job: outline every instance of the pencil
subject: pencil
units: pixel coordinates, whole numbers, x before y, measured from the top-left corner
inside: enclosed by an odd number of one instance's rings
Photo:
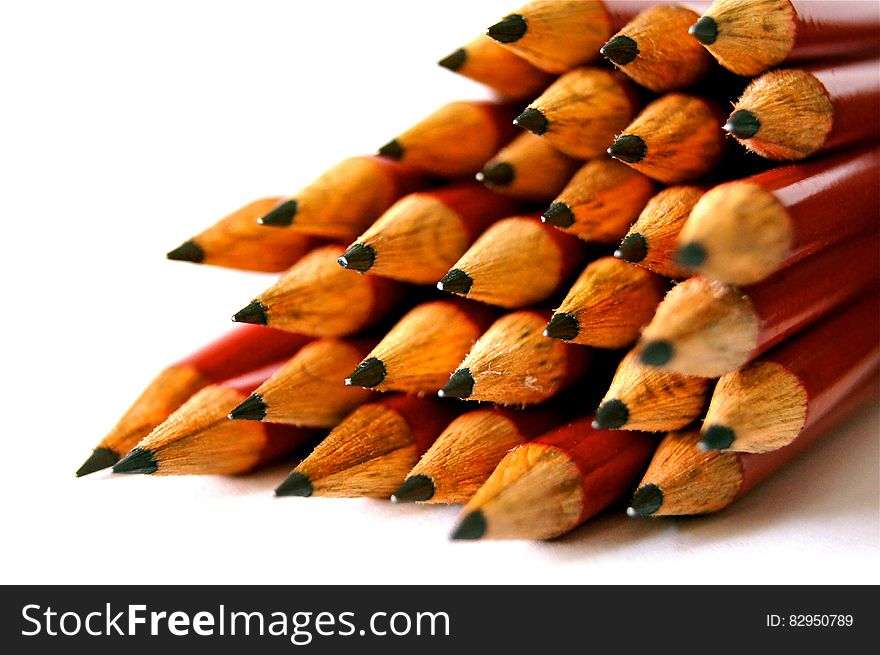
[[[524,59],[505,48],[486,35],[482,35],[449,54],[438,62],[440,66],[489,87],[503,98],[514,100],[533,97],[552,82],[553,76],[534,66]]]
[[[880,298],[875,287],[867,296],[780,345],[759,359],[721,378],[715,390],[702,429],[701,448],[759,453],[771,451],[791,443],[797,436],[864,383],[880,367]]]
[[[751,151],[771,160],[800,160],[820,151],[853,144],[861,144],[877,138],[880,127],[880,77],[877,73],[880,63],[876,58],[865,61],[826,65],[813,68],[770,71],[749,83],[723,128]]]
[[[608,390],[597,409],[594,426],[599,429],[614,429],[637,430],[648,432],[663,432],[684,428],[703,415],[711,388],[711,381],[706,378],[682,375],[641,365],[637,354],[632,350],[621,361]]]
[[[721,159],[725,146],[720,109],[712,102],[700,97],[678,93],[669,93],[649,104],[615,139],[607,151],[611,156],[625,163],[651,178],[666,184],[673,184],[693,180],[711,171]]]
[[[377,154],[433,175],[444,177],[457,177],[475,174],[515,133],[510,123],[516,114],[512,106],[490,102],[456,101],[445,105],[380,148]]]
[[[577,380],[586,368],[590,358],[590,349],[571,347],[557,340],[545,338],[542,332],[550,316],[549,310],[522,310],[502,316],[482,335],[438,394],[443,397],[495,402],[501,405],[530,405],[547,400]]]
[[[516,125],[546,139],[554,148],[576,159],[589,159],[602,154],[613,139],[632,119],[638,111],[640,103],[628,80],[619,73],[596,68],[579,68],[566,73],[551,85],[513,121]]]
[[[280,496],[364,497],[387,498],[399,487],[408,473],[441,432],[459,412],[451,405],[435,399],[395,395],[361,406],[339,424],[289,476],[274,492]]]
[[[423,303],[410,310],[382,339],[345,379],[345,384],[359,386],[379,391],[399,391],[409,393],[433,393],[443,385],[480,336],[494,320],[496,314],[488,307],[455,299]]]
[[[565,534],[627,495],[643,473],[654,451],[654,440],[645,433],[624,431],[600,431],[591,427],[592,417],[585,417],[550,432],[509,452],[464,508],[461,520],[452,535],[452,539],[551,539]]]
[[[663,278],[649,271],[612,257],[604,257],[588,264],[570,289],[544,331],[545,336],[569,342],[601,348],[620,348],[630,345],[636,341],[643,326],[649,322],[667,290],[667,283]]]
[[[272,286],[233,316],[232,321],[270,326],[275,328],[317,336],[341,336],[356,332],[384,317],[394,306],[402,294],[403,287],[397,282],[378,276],[353,276],[338,266],[337,260],[343,253],[343,246],[327,246],[315,250],[290,269]]]
[[[832,2],[820,2],[801,0],[717,0],[690,29],[690,33],[701,42],[722,66],[739,75],[754,76],[783,63],[811,59],[851,56],[861,52],[876,52],[878,48],[877,26],[880,16],[877,3],[871,2],[839,0]]]
[[[704,189],[695,186],[677,185],[662,190],[648,201],[643,210],[622,240],[614,256],[638,265],[660,275],[673,279],[682,279],[690,276],[690,271],[675,260],[677,239],[694,206],[704,193]]]
[[[465,503],[474,495],[509,450],[548,431],[562,422],[559,413],[540,406],[532,409],[520,410],[505,408],[481,408],[466,413],[453,420],[421,458],[391,498],[393,502],[445,504]]]
[[[316,428],[333,428],[350,412],[370,397],[369,391],[359,387],[345,386],[342,381],[346,374],[353,369],[376,342],[365,340],[342,340],[324,337],[306,345],[270,377],[262,383],[246,398],[228,412],[229,418],[236,421],[261,421]]]
[[[422,176],[413,169],[383,157],[373,156],[358,156],[346,159],[328,170],[311,183],[267,213],[260,216],[258,222],[262,225],[273,227],[291,227],[286,231],[262,231],[266,238],[283,240],[282,233],[305,233],[337,240],[351,240],[357,236],[399,198],[425,185]]]
[[[578,267],[585,255],[584,244],[576,238],[561,232],[531,216],[515,216],[498,221],[486,230],[437,283],[438,289],[497,306],[508,308],[517,308],[541,302],[554,293]]]
[[[279,234],[269,234],[257,224],[257,219],[282,204],[284,198],[272,197],[254,201],[237,210],[169,252],[165,255],[171,260],[218,266],[235,269],[268,272],[283,271],[298,261],[307,253],[323,242],[318,239],[304,234],[291,232]]]
[[[573,177],[565,188],[542,215],[542,221],[573,234],[585,240],[606,243],[617,243],[657,190],[656,183],[632,168],[607,157],[602,157],[586,163]]]
[[[880,203],[880,149],[872,148],[774,169],[742,180],[726,183],[708,191],[695,205],[679,236],[678,262],[705,276],[737,284],[753,284],[812,253],[877,225],[877,208]],[[842,220],[829,220],[833,216],[839,216]]]
[[[366,272],[406,282],[418,284],[434,284],[490,224],[503,217],[516,213],[520,207],[514,200],[500,196],[474,181],[411,194],[397,202],[347,248],[338,261],[342,267],[362,273]]]
[[[227,417],[228,412],[243,400],[255,388],[278,369],[280,362],[236,378],[205,387],[194,395],[157,427],[112,468],[115,473],[170,475],[201,474],[228,475],[245,473],[282,456],[316,435],[314,431],[290,426],[229,421]]]
[[[691,278],[675,286],[660,304],[651,323],[644,329],[638,346],[641,363],[684,374],[716,378],[738,368],[792,334],[821,318],[874,283],[880,263],[880,240],[875,232],[831,247],[782,270],[761,282],[742,289],[700,277]]]
[[[578,65],[591,62],[598,58],[600,47],[612,34],[640,11],[652,3],[635,1],[593,0],[533,0],[487,29],[487,35],[539,68],[554,73],[562,73]]]
[[[638,14],[601,47],[600,52],[620,70],[638,84],[656,92],[663,92],[692,86],[705,76],[713,62],[712,58],[697,40],[688,35],[688,28],[699,18],[699,14],[685,7],[673,5],[657,5]]]
[[[627,510],[630,516],[658,516],[706,514],[724,509],[797,456],[824,435],[833,433],[835,426],[867,400],[876,399],[880,383],[880,378],[874,377],[804,431],[789,445],[768,453],[749,453],[705,451],[699,447],[700,433],[695,430],[682,433],[670,433],[661,442]]]
[[[94,449],[90,456],[75,474],[79,477],[110,467],[196,392],[210,384],[236,377],[282,358],[290,356],[309,341],[307,337],[261,327],[245,325],[239,326],[186,357],[166,367],[149,384],[113,428]]]
[[[549,202],[563,189],[577,169],[581,166],[581,162],[571,158],[556,149],[545,140],[529,132],[525,132],[516,137],[490,160],[476,176],[478,180],[497,193],[522,201],[539,202]]]

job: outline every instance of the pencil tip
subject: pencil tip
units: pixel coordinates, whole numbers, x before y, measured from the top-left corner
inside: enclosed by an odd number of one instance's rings
[[[627,405],[622,401],[618,399],[609,399],[601,404],[596,412],[595,419],[592,426],[597,429],[620,429],[629,421],[629,411]]]
[[[760,129],[760,123],[755,115],[751,111],[741,109],[734,112],[728,117],[727,121],[723,126],[724,130],[733,136],[739,139],[748,139],[756,135]]]
[[[459,49],[445,57],[438,62],[440,66],[452,71],[458,71],[464,64],[467,58],[467,52],[462,48]]]
[[[636,58],[639,53],[638,44],[631,38],[627,36],[622,35],[611,38],[605,45],[600,48],[600,53],[617,66],[623,66],[630,63]]]
[[[690,242],[676,249],[675,258],[678,263],[686,267],[692,268],[700,266],[704,263],[707,257],[707,253],[704,247],[698,242]]]
[[[658,486],[649,483],[640,487],[634,494],[626,513],[630,516],[647,516],[653,514],[662,506],[663,500],[663,492]]]
[[[370,357],[361,362],[345,381],[345,384],[370,388],[374,387],[383,382],[386,376],[386,368],[383,361],[374,357]]]
[[[421,502],[426,501],[433,497],[435,490],[434,482],[430,477],[420,474],[407,477],[391,497],[392,502],[403,503]]]
[[[619,248],[614,252],[614,256],[631,263],[637,263],[643,261],[647,255],[648,249],[647,241],[643,235],[639,233],[630,233],[625,236],[621,242]]]
[[[569,228],[575,221],[575,217],[573,212],[567,203],[555,202],[543,213],[541,218],[542,222],[550,224],[560,228]]]
[[[288,200],[279,205],[263,216],[259,218],[257,222],[262,225],[284,227],[292,225],[298,209],[298,202],[295,200]]]
[[[313,489],[310,478],[306,474],[295,471],[275,489],[275,496],[294,496],[307,497],[312,495]]]
[[[720,450],[724,450],[730,447],[735,439],[735,432],[730,428],[725,425],[714,424],[709,426],[702,431],[701,440],[699,444],[702,451]]]
[[[465,272],[459,269],[452,269],[436,284],[439,290],[466,296],[470,290],[473,282],[471,277]]]
[[[672,358],[674,352],[672,344],[666,341],[659,340],[646,342],[640,349],[639,355],[641,363],[651,366],[662,366],[669,362]]]
[[[198,244],[191,240],[185,242],[176,248],[166,254],[167,260],[184,261],[196,263],[202,263],[204,259],[204,251]]]
[[[387,158],[399,161],[403,158],[404,150],[401,144],[395,138],[384,145],[378,150],[378,154]]]
[[[97,447],[76,472],[76,477],[81,477],[106,468],[113,466],[120,458],[119,454],[111,449],[104,447]]]
[[[149,450],[136,447],[114,465],[113,470],[114,473],[136,474],[152,474],[158,470],[158,465],[153,453]]]
[[[250,304],[245,307],[232,316],[232,321],[236,322],[263,325],[267,325],[267,309],[262,303],[257,300],[253,300]]]
[[[451,538],[455,540],[478,540],[484,536],[486,529],[486,521],[482,511],[476,510],[467,514],[452,533]]]
[[[510,43],[518,41],[525,33],[527,29],[527,24],[524,18],[518,14],[513,14],[507,16],[497,23],[489,27],[486,34],[493,39],[501,43]]]
[[[510,185],[514,181],[515,175],[515,170],[513,166],[506,162],[489,163],[479,172],[476,175],[477,180],[489,186],[496,187],[501,187]]]
[[[688,32],[704,45],[711,45],[716,41],[718,34],[717,23],[711,16],[702,16],[689,28]]]
[[[542,112],[537,109],[529,107],[524,110],[512,123],[535,134],[541,136],[545,134],[549,125],[548,121]]]
[[[228,413],[228,418],[232,420],[248,420],[261,421],[265,418],[266,412],[266,405],[261,396],[257,394],[252,394],[236,407]]]
[[[375,262],[376,252],[374,248],[368,245],[361,243],[353,243],[336,261],[344,268],[364,273],[369,270]]]
[[[647,153],[647,147],[642,138],[636,135],[622,134],[616,138],[614,142],[607,150],[608,154],[616,159],[630,164],[637,163],[643,160]]]
[[[453,398],[466,399],[472,394],[474,382],[470,369],[466,368],[455,370],[447,383],[437,394],[441,397],[449,397]]]
[[[578,336],[580,327],[577,318],[571,313],[560,312],[553,315],[544,332],[545,336],[566,341],[570,341]]]

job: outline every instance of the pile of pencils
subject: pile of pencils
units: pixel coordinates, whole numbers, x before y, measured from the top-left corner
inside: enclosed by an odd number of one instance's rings
[[[290,197],[259,198],[168,253],[170,259],[282,274],[277,282],[234,315],[234,331],[161,371],[76,474],[81,476],[110,466],[117,474],[241,474],[295,451],[307,454],[276,490],[277,495],[392,498],[395,502],[466,503],[453,537],[546,539],[558,536],[628,498],[630,516],[694,515],[722,510],[795,456],[866,399],[877,398],[880,361],[880,150],[880,22],[874,1],[724,0],[676,5],[604,0],[533,0],[439,62],[441,66],[491,87],[498,100],[450,102],[381,147],[377,155],[348,158]]]

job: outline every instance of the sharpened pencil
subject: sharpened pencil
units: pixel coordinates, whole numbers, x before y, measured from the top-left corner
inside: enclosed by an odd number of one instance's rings
[[[459,412],[455,406],[435,399],[412,396],[391,396],[359,407],[335,428],[275,491],[278,496],[364,497],[387,498],[400,486],[408,473],[441,432]]]
[[[463,509],[461,521],[452,535],[452,539],[552,539],[572,530],[614,503],[626,497],[643,473],[654,451],[654,440],[648,435],[640,432],[595,430],[591,425],[592,417],[585,417],[537,438],[510,451]]]

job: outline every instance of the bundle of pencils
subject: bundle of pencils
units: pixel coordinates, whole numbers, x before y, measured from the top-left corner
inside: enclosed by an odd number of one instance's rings
[[[248,204],[168,253],[170,259],[282,274],[276,283],[233,315],[237,330],[161,371],[76,474],[112,467],[119,474],[239,474],[296,451],[305,456],[275,491],[280,496],[389,497],[396,502],[466,504],[453,538],[556,538],[627,498],[631,517],[709,513],[726,507],[825,433],[880,388],[880,19],[876,2],[803,2],[799,0],[723,0],[674,4],[608,0],[532,0],[438,63],[489,87],[497,99],[451,101],[384,144],[375,155],[350,157],[291,196],[274,195]]]

